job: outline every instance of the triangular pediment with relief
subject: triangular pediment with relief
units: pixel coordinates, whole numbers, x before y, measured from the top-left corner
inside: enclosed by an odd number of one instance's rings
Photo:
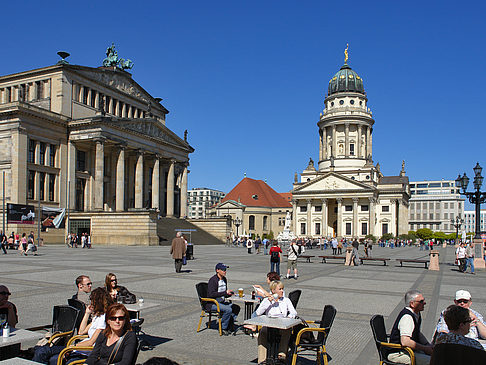
[[[129,120],[119,120],[111,122],[112,124],[130,131],[136,132],[150,137],[158,139],[171,144],[182,146],[186,148],[190,146],[166,127],[159,122],[153,119],[131,119]]]
[[[242,208],[246,206],[242,204],[233,200],[228,200],[221,203],[216,207],[219,209],[221,209]]]
[[[293,193],[300,193],[320,191],[320,192],[345,191],[356,191],[369,192],[374,191],[374,188],[366,184],[356,181],[344,176],[334,173],[330,173],[323,176],[310,181],[294,189]]]

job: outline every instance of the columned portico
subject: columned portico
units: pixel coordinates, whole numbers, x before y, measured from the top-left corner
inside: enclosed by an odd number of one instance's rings
[[[104,180],[104,145],[103,140],[99,139],[95,141],[96,145],[95,156],[95,176],[94,185],[95,183],[94,190],[94,210],[103,210],[103,200],[104,192],[103,194]]]
[[[173,217],[174,215],[174,192],[175,164],[176,160],[170,160],[170,162],[167,179],[167,203],[166,216],[169,217]]]
[[[321,234],[326,237],[327,237],[328,233],[328,210],[327,199],[321,199],[321,211],[322,217],[321,219],[322,223]]]
[[[187,176],[188,172],[187,165],[184,165],[184,168],[182,173],[182,177],[180,193],[181,194],[180,199],[180,217],[184,219],[187,215]]]
[[[313,228],[312,225],[312,203],[311,199],[307,199],[306,201],[307,205],[307,215],[306,234],[308,235],[312,235]]]
[[[160,200],[159,196],[160,188],[160,160],[158,155],[155,156],[155,157],[152,175],[152,196],[151,200],[152,204],[152,208],[157,209],[161,208],[160,207]]]
[[[143,174],[144,168],[143,169],[144,161],[144,155],[143,151],[137,151],[137,155],[135,171],[135,209],[141,209],[143,206],[143,196],[144,176],[144,172]]]
[[[353,204],[353,214],[352,233],[353,237],[357,237],[358,235],[358,204],[359,198],[352,198]]]
[[[337,205],[337,227],[336,236],[338,237],[342,237],[342,221],[343,223],[342,216],[342,206],[343,198],[338,198],[336,199]]]
[[[125,148],[120,146],[117,160],[116,171],[116,211],[121,211],[125,210],[125,152]]]
[[[370,197],[369,200],[369,233],[370,235],[374,235],[375,231],[375,204],[376,200],[374,197]]]

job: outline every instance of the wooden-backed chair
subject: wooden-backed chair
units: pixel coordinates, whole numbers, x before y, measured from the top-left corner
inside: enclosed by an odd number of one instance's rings
[[[297,334],[293,350],[292,365],[296,364],[298,353],[305,351],[315,351],[317,356],[317,364],[321,364],[321,356],[322,356],[324,365],[328,365],[328,354],[325,345],[332,325],[337,312],[334,306],[330,305],[325,305],[322,316],[321,321],[305,321],[310,326],[301,329]],[[305,334],[310,332],[312,333],[317,332],[317,338],[311,336],[311,340],[305,338]]]
[[[201,312],[199,321],[197,329],[197,332],[199,332],[204,317],[209,317],[205,327],[209,328],[211,321],[213,315],[217,317],[219,328],[219,333],[222,337],[222,314],[220,310],[219,303],[215,299],[207,297],[208,288],[208,284],[205,282],[201,282],[196,285],[196,289],[199,299],[201,307]],[[206,303],[215,304],[217,310],[208,310],[206,307]]]
[[[398,365],[398,363],[388,360],[388,355],[392,352],[398,350],[402,350],[407,352],[410,357],[411,361],[411,365],[415,365],[415,356],[413,350],[409,347],[403,346],[399,344],[391,343],[389,341],[389,336],[386,332],[385,326],[384,319],[382,315],[374,315],[370,320],[371,330],[372,328],[373,335],[378,352],[380,360],[379,365],[387,364],[388,365]]]

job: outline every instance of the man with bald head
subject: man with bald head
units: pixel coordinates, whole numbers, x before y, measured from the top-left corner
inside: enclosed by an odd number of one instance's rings
[[[175,269],[176,273],[180,273],[181,271],[183,258],[186,254],[186,242],[182,236],[182,232],[177,232],[176,236],[172,241],[171,249],[170,252],[172,255],[172,257],[175,261]]]
[[[8,288],[4,285],[0,285],[0,314],[6,314],[8,323],[11,328],[15,328],[15,327],[18,322],[17,308],[14,304],[8,301],[9,297],[11,294]]]

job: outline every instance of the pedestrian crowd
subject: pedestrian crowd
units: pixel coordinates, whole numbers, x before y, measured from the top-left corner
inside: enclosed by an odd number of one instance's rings
[[[0,229],[0,247],[3,252],[3,254],[7,254],[7,249],[17,250],[20,255],[27,256],[29,252],[36,257],[38,250],[38,246],[35,239],[33,231],[30,232],[28,236],[25,232],[21,234],[13,232],[8,236]]]

